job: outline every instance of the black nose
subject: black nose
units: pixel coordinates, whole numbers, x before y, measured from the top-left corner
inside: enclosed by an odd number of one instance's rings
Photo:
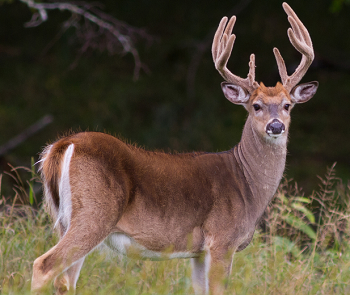
[[[276,119],[273,120],[273,121],[266,126],[266,132],[269,134],[273,134],[275,135],[283,133],[285,130],[285,125],[283,123]]]

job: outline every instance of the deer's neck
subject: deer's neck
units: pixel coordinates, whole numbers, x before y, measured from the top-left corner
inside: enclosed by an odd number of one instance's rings
[[[253,128],[251,119],[249,116],[244,127],[240,143],[234,148],[234,154],[237,160],[241,165],[242,170],[251,190],[253,200],[251,200],[254,205],[258,205],[262,212],[256,212],[261,215],[272,198],[276,191],[284,172],[286,157],[286,148],[287,140],[278,139],[278,143],[267,140],[258,135]]]

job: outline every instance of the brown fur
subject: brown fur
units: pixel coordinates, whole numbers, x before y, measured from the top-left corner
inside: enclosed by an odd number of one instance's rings
[[[267,87],[262,83],[264,82],[260,82],[260,86],[256,91],[256,97],[262,96],[263,97],[270,102],[270,100],[273,96],[274,97],[281,95],[279,94],[282,93],[287,96],[289,96],[289,94],[280,82],[277,82],[275,87]]]
[[[231,150],[219,153],[200,153],[168,154],[161,152],[149,152],[135,146],[126,144],[113,136],[96,132],[83,132],[64,137],[43,152],[42,172],[45,189],[45,197],[52,216],[59,219],[60,240],[57,245],[35,260],[33,267],[32,290],[40,293],[53,279],[57,294],[65,294],[74,290],[85,256],[101,243],[117,248],[129,256],[139,258],[154,257],[158,258],[191,257],[193,269],[193,286],[197,294],[221,294],[225,291],[222,281],[230,272],[233,255],[247,246],[252,238],[258,221],[274,195],[284,171],[290,112],[295,103],[307,102],[315,93],[319,83],[313,82],[297,86],[290,90],[292,84],[302,77],[301,73],[287,77],[283,70],[284,63],[275,49],[278,65],[283,74],[283,85],[279,83],[274,87],[259,86],[255,80],[255,57],[251,54],[248,77],[243,79],[232,74],[226,67],[235,36],[231,34],[235,20],[233,16],[224,30],[227,19],[223,18],[214,37],[212,52],[216,67],[224,78],[234,83],[222,83],[224,94],[232,103],[243,105],[250,112],[244,127],[241,141]],[[64,161],[66,150],[72,151],[70,145],[75,145],[69,165]],[[288,5],[283,4],[288,16],[298,19]],[[306,72],[309,62],[302,67],[302,75]],[[165,251],[161,256],[157,256],[161,251]]]
[[[291,103],[291,98],[279,82],[274,88],[267,88],[262,84],[251,96],[246,106],[249,113],[243,132],[241,142],[230,151],[218,153],[199,153],[169,154],[161,152],[150,152],[124,142],[110,135],[96,132],[83,132],[64,137],[53,144],[43,155],[42,171],[44,183],[47,187],[46,200],[52,212],[59,212],[60,196],[58,185],[61,175],[63,157],[69,145],[74,144],[74,151],[69,167],[71,194],[71,208],[70,226],[67,232],[63,224],[59,223],[61,240],[56,246],[35,261],[32,286],[33,290],[39,290],[59,274],[54,283],[58,294],[62,294],[75,284],[84,258],[91,250],[113,233],[122,233],[149,251],[173,253],[188,252],[194,257],[194,267],[205,267],[200,257],[204,254],[210,256],[209,287],[212,294],[222,294],[221,280],[223,274],[229,272],[233,253],[244,249],[249,243],[252,237],[257,223],[275,192],[283,173],[285,162],[288,127],[290,120],[288,112],[282,110],[286,102]],[[264,130],[266,123],[276,116],[286,124],[286,133],[281,136],[280,142],[270,139]],[[258,101],[263,105],[260,113],[254,112],[252,105]],[[72,267],[59,275],[65,269],[75,261],[79,261],[79,267]],[[142,258],[142,254],[128,251],[129,256]],[[270,112],[273,104],[275,112]],[[199,281],[207,280],[203,276]]]
[[[54,143],[44,161],[42,170],[44,180],[51,194],[47,195],[49,204],[54,207],[52,211],[58,210],[59,198],[58,186],[64,152],[70,144],[74,144],[74,153],[70,163],[70,179],[72,208],[70,228],[64,236],[65,228],[61,228],[61,240],[56,246],[34,262],[33,287],[44,285],[73,262],[82,258],[110,234],[114,232],[124,233],[139,244],[152,251],[190,252],[199,258],[203,252],[211,252],[211,265],[209,275],[210,286],[213,294],[220,293],[219,281],[223,273],[229,272],[231,258],[234,252],[244,249],[252,238],[255,226],[275,191],[283,172],[285,159],[285,145],[280,146],[273,143],[267,143],[259,134],[257,138],[252,115],[247,120],[243,133],[241,142],[230,151],[219,153],[200,153],[168,154],[161,152],[150,152],[134,146],[126,144],[113,136],[95,132],[83,132],[63,138]],[[72,277],[77,276],[76,271],[70,276],[64,273],[54,281],[58,291],[65,289]],[[251,99],[262,94],[258,90]],[[266,187],[261,189],[263,183]]]
[[[123,234],[148,251],[172,253],[188,253],[193,257],[194,279],[194,287],[199,292],[205,292],[205,285],[208,280],[211,294],[223,294],[222,277],[230,272],[232,257],[235,252],[242,250],[248,245],[254,233],[256,225],[275,192],[284,171],[290,111],[284,109],[286,103],[293,104],[290,95],[279,82],[275,88],[266,87],[262,84],[251,96],[245,107],[249,112],[240,143],[231,150],[219,153],[195,153],[173,154],[146,151],[136,146],[127,144],[110,135],[96,132],[82,132],[65,137],[59,140],[43,153],[42,173],[46,191],[46,200],[54,219],[60,210],[60,197],[59,186],[62,170],[63,159],[68,146],[74,144],[74,152],[70,161],[69,176],[71,211],[69,229],[60,220],[59,225],[60,238],[59,244],[34,261],[32,290],[42,290],[53,278],[57,294],[64,294],[74,287],[85,256],[113,233]],[[277,118],[285,124],[286,131],[277,138],[269,136],[265,130],[268,123]],[[136,258],[144,258],[141,251],[132,247],[127,249],[127,255]],[[258,111],[254,110],[254,103],[259,103],[262,108]],[[203,261],[203,255],[211,259]]]

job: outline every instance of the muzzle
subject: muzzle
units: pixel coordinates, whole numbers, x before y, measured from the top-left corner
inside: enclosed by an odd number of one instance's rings
[[[285,132],[285,126],[280,120],[276,119],[273,120],[273,121],[269,123],[266,127],[266,133],[270,136],[278,136]]]

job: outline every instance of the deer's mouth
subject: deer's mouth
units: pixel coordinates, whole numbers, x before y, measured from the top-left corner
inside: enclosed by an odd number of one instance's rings
[[[269,135],[269,137],[277,138],[281,136],[282,136],[282,134],[286,131],[284,130],[283,130],[279,133],[273,133],[273,132],[269,130],[265,132]]]

